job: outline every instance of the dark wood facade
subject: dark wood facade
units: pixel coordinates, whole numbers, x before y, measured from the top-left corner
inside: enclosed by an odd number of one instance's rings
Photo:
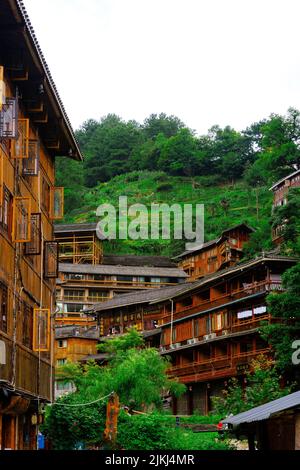
[[[143,292],[131,299],[129,295],[107,302],[95,309],[103,336],[124,333],[127,327],[135,325],[139,330],[144,332],[148,343],[159,347],[161,354],[170,357],[171,363],[169,370],[170,376],[176,377],[188,387],[185,395],[173,403],[173,412],[181,414],[186,414],[194,412],[206,413],[211,410],[211,398],[227,386],[228,378],[235,376],[243,380],[245,371],[249,369],[252,359],[260,355],[272,355],[269,345],[264,342],[257,331],[261,324],[275,321],[269,314],[265,300],[269,292],[282,292],[281,276],[285,270],[295,264],[296,260],[278,256],[265,255],[259,258],[219,272],[184,286],[163,289],[153,298]]]
[[[54,155],[71,155],[80,160],[81,155],[47,67],[35,38],[22,2],[14,0],[0,0],[0,7],[0,88],[1,92],[0,107],[0,449],[35,449],[38,426],[42,419],[41,404],[53,400],[53,351],[52,318],[55,308],[55,282],[57,263],[56,246],[53,242],[53,219],[60,217],[62,208],[62,188],[55,188]],[[53,148],[55,138],[61,143]]]
[[[189,250],[174,258],[178,260],[178,266],[184,270],[188,275],[190,280],[192,281],[225,268],[236,264],[242,257],[242,252],[244,244],[249,241],[249,236],[254,230],[245,224],[241,224],[223,231],[220,237],[216,239],[207,242],[197,249]]]

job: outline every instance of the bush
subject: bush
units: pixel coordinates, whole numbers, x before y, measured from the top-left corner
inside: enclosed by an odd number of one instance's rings
[[[157,191],[160,192],[171,191],[173,188],[172,184],[167,183],[163,183],[157,186]]]

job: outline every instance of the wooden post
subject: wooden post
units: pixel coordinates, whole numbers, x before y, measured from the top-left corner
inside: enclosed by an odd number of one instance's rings
[[[300,450],[300,413],[296,413],[295,416],[295,450]]]
[[[249,451],[253,451],[255,450],[254,433],[250,431],[248,434],[248,447]]]
[[[109,398],[107,405],[106,422],[106,426],[104,432],[104,441],[111,447],[114,449],[117,435],[117,429],[118,417],[120,409],[119,402],[119,397],[114,391]]]

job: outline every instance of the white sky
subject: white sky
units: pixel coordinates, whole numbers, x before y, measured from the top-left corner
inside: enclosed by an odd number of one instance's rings
[[[24,0],[27,10],[50,69],[71,121],[76,130],[85,119],[92,118],[97,119],[109,113],[115,113],[127,120],[134,119],[141,122],[151,113],[164,112],[174,114],[199,133],[205,133],[213,124],[228,125],[241,129],[273,112],[284,114],[289,106],[300,108],[300,55],[299,34],[300,0]]]

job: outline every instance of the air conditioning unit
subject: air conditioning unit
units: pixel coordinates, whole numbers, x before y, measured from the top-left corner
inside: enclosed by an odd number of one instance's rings
[[[216,337],[216,333],[211,333],[203,336],[204,340],[208,340],[212,339]]]
[[[175,349],[181,346],[181,343],[174,343],[170,345],[170,349]]]
[[[166,351],[166,347],[164,346],[160,346],[160,350],[161,352],[165,352]]]
[[[196,338],[191,338],[193,339],[188,339],[187,342],[187,344],[194,344],[198,342],[198,339]]]
[[[222,333],[222,335],[228,335],[229,333],[229,331],[227,330],[223,330]]]

